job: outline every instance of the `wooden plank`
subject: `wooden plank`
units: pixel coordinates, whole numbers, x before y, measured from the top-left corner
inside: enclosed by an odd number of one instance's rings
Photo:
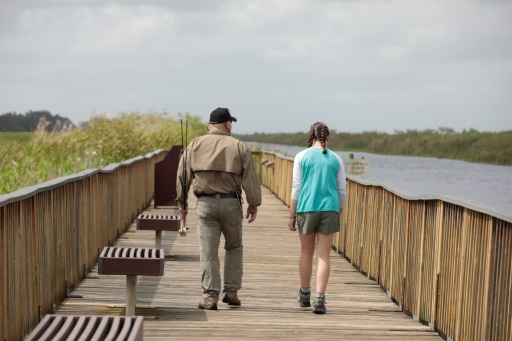
[[[441,340],[438,334],[399,311],[398,307],[389,299],[379,285],[356,271],[352,265],[334,251],[331,255],[331,274],[326,294],[328,311],[326,315],[315,315],[310,308],[300,308],[295,298],[299,287],[298,263],[300,252],[299,234],[290,232],[287,226],[290,210],[268,190],[262,187],[263,203],[254,222],[243,226],[244,240],[244,268],[243,287],[239,294],[243,306],[235,308],[219,302],[218,311],[206,311],[196,308],[202,297],[198,238],[195,226],[195,198],[191,197],[187,224],[190,229],[186,236],[170,241],[171,232],[164,232],[162,247],[168,247],[172,242],[175,256],[165,261],[165,277],[139,277],[138,282],[136,315],[144,317],[144,337],[153,340],[219,339],[226,340],[255,339],[310,339],[318,337],[318,330],[327,339],[382,340]],[[65,300],[56,313],[61,314],[123,315],[125,276],[106,276],[98,274],[96,266],[83,282],[71,293],[83,298]],[[127,232],[117,242],[116,247],[150,248],[154,243],[154,234],[150,231],[137,231],[134,221]],[[219,255],[222,263],[224,256],[223,241],[220,242]],[[313,275],[312,284],[316,281]]]

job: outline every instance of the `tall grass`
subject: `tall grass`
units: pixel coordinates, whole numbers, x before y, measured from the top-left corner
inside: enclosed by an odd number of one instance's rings
[[[73,174],[85,169],[94,168],[102,168],[111,163],[123,162],[128,159],[159,149],[169,149],[174,145],[182,143],[181,132],[181,118],[188,120],[188,141],[204,133],[205,123],[201,122],[200,117],[187,114],[176,117],[169,117],[165,114],[153,113],[144,114],[134,113],[122,113],[113,119],[102,115],[93,117],[86,126],[79,129],[50,133],[44,131],[45,126],[44,121],[28,142],[18,141],[6,144],[0,145],[0,194],[9,193],[21,188],[34,185],[55,178]]]

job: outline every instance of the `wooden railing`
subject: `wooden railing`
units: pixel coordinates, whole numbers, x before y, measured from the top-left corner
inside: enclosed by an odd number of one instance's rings
[[[153,196],[154,184],[154,164],[165,157],[165,151],[157,151],[142,157],[138,157],[119,164],[113,164],[101,170],[87,170],[74,175],[49,181],[40,185],[22,189],[0,197],[0,340],[22,340],[37,324],[43,316],[54,311],[67,295],[86,275],[97,262],[100,250],[107,245],[112,245],[134,220],[137,214],[149,205]]]
[[[347,200],[333,248],[351,262],[355,268],[376,281],[401,308],[415,319],[429,324],[441,334],[456,340],[512,340],[512,219],[455,202],[433,198],[410,198],[380,184],[374,184],[348,176]],[[112,245],[119,235],[123,233],[139,212],[148,206],[153,195],[154,165],[165,157],[163,150],[150,154],[97,170],[89,170],[5,195],[0,197],[0,340],[22,340],[35,326],[43,316],[53,311],[96,263],[100,250],[106,245]],[[289,206],[290,200],[293,159],[263,152],[253,154],[260,165],[262,183]]]
[[[428,324],[443,336],[456,340],[512,340],[512,218],[470,206],[460,202],[451,202],[445,199],[411,197],[403,195],[384,185],[371,183],[355,177],[347,176],[347,201],[340,220],[340,231],[335,238],[333,248],[350,261],[355,268],[378,283],[404,312],[423,323]],[[293,159],[273,153],[254,153],[260,164],[262,184],[267,187],[289,206],[292,180]]]

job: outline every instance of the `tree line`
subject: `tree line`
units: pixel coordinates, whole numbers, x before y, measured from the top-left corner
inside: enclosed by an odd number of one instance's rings
[[[331,138],[328,147],[334,150],[364,152],[379,154],[411,156],[422,156],[462,160],[473,162],[501,165],[512,165],[512,131],[494,132],[482,132],[472,129],[463,131],[459,133],[450,128],[440,128],[436,130],[431,129],[420,131],[416,130],[396,131],[392,134],[374,131],[359,133],[351,133],[331,131]],[[235,135],[242,140],[265,143],[287,145],[306,146],[309,132],[297,132],[295,133],[260,133],[240,135]]]
[[[44,110],[42,111],[29,111],[24,114],[14,112],[10,112],[0,115],[0,131],[13,132],[35,132],[43,124],[43,129],[47,132],[59,132],[63,130],[77,128],[70,119],[56,115],[51,114],[49,111]]]
[[[457,132],[450,128],[441,127],[436,130],[431,129],[422,131],[416,130],[396,131],[392,134],[374,131],[356,133],[338,132],[331,129],[331,139],[329,145],[332,150],[363,152],[379,154],[413,156],[423,156],[462,160],[473,162],[502,165],[512,165],[512,130],[500,132],[480,132],[474,129]],[[57,132],[71,130],[76,128],[72,121],[59,115],[52,115],[49,111],[30,111],[24,114],[10,113],[0,115],[0,131],[21,132],[32,132],[36,131]],[[242,140],[274,144],[306,146],[309,132],[296,132],[294,133],[269,133],[237,134],[236,137]]]

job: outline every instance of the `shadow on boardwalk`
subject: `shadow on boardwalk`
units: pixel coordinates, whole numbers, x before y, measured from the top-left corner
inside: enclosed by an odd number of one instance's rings
[[[290,232],[287,227],[289,212],[287,207],[265,188],[262,188],[263,200],[256,221],[251,224],[244,223],[244,266],[243,289],[238,293],[243,306],[235,309],[220,302],[218,311],[204,311],[197,308],[201,295],[198,240],[195,227],[195,201],[191,198],[188,224],[189,230],[186,237],[179,237],[176,233],[164,232],[162,246],[168,256],[165,265],[165,275],[161,277],[138,277],[138,283],[136,315],[145,315],[144,328],[144,338],[148,340],[189,340],[194,339],[227,340],[255,339],[266,340],[278,339],[375,340],[441,340],[438,334],[400,312],[398,308],[375,283],[359,273],[343,258],[333,251],[331,257],[331,275],[326,294],[327,315],[315,315],[310,308],[300,308],[296,300],[296,294],[299,286],[298,261],[300,248],[298,234]],[[124,315],[125,291],[125,276],[98,276],[96,267],[72,294],[82,298],[68,298],[59,309],[56,314]],[[134,222],[129,231],[118,240],[116,246],[154,247],[154,231],[136,231]],[[164,215],[166,208],[155,210]],[[223,247],[222,240],[220,252],[222,263]]]

